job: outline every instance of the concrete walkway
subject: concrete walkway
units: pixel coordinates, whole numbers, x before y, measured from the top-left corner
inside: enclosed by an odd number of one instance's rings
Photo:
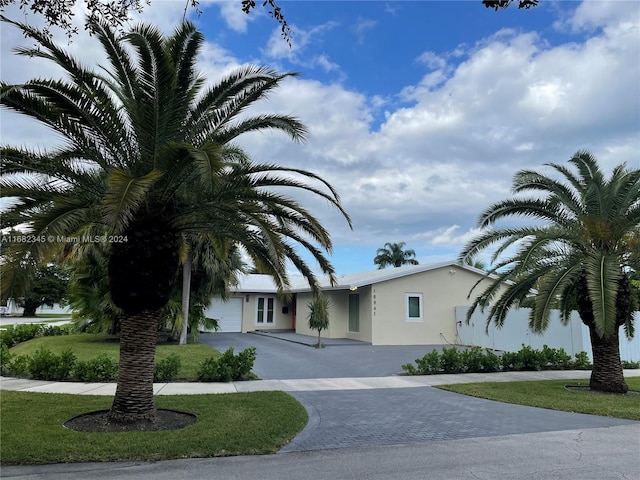
[[[461,383],[526,381],[564,379],[588,379],[591,371],[577,370],[560,371],[480,373],[431,375],[427,376],[397,376],[377,377],[264,380],[222,383],[197,383],[177,382],[153,384],[155,395],[211,394],[265,391],[303,392],[308,391],[334,391],[411,388]],[[6,390],[48,393],[63,393],[85,395],[97,395],[114,396],[116,387],[116,383],[92,383],[43,381],[0,377],[0,390]],[[640,377],[640,369],[624,370],[625,377]]]

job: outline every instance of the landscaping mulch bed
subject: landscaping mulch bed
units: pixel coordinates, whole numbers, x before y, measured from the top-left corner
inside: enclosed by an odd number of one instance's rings
[[[157,431],[176,430],[184,428],[196,422],[197,416],[191,413],[167,409],[157,409],[156,419],[152,422],[141,422],[130,424],[119,424],[108,421],[108,410],[100,410],[79,415],[70,419],[63,423],[63,427],[73,430],[83,432],[106,432],[149,431]]]
[[[565,385],[565,389],[574,392],[581,393],[585,393],[595,395],[620,395],[622,394],[614,393],[604,392],[593,390],[587,385]],[[640,391],[629,390],[624,396],[629,396],[640,397]]]

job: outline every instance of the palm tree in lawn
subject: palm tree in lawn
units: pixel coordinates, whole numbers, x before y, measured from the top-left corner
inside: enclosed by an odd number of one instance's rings
[[[504,323],[508,310],[521,304],[531,304],[529,323],[532,331],[543,332],[548,327],[551,309],[560,309],[562,322],[567,324],[572,310],[577,309],[583,323],[589,328],[593,355],[593,367],[589,386],[594,390],[621,393],[628,391],[623,375],[619,350],[619,328],[623,326],[628,336],[633,334],[633,316],[629,278],[630,268],[637,268],[636,236],[640,218],[640,169],[629,169],[623,164],[614,168],[609,178],[602,172],[596,159],[587,151],[579,151],[569,161],[570,165],[548,164],[563,180],[558,180],[532,170],[522,170],[515,175],[512,191],[516,194],[531,192],[533,196],[518,196],[493,204],[480,216],[479,225],[486,230],[464,248],[459,259],[472,258],[483,249],[498,245],[492,259],[492,267],[487,273],[497,280],[477,297],[469,310],[468,319],[477,307],[490,307],[488,322],[494,321],[499,328]],[[521,217],[533,221],[521,226],[493,228],[495,222],[512,217]]]
[[[386,242],[383,248],[379,248],[374,259],[374,264],[378,265],[378,269],[382,269],[388,266],[399,267],[406,265],[418,265],[419,261],[415,260],[415,251],[412,249],[404,249],[405,245],[405,242],[394,243]]]
[[[177,275],[181,236],[209,232],[242,246],[257,267],[271,275],[282,292],[289,287],[286,266],[290,261],[317,290],[315,274],[297,252],[296,246],[308,250],[323,272],[333,278],[336,272],[324,254],[333,247],[328,233],[315,216],[282,192],[288,188],[303,189],[325,199],[349,220],[333,187],[311,172],[249,161],[242,150],[230,143],[242,133],[276,128],[296,140],[303,140],[306,128],[294,117],[274,114],[237,117],[293,74],[279,74],[268,69],[249,66],[237,70],[207,89],[194,64],[204,38],[191,23],[180,24],[172,35],[164,38],[156,28],[144,24],[121,36],[102,23],[91,23],[92,29],[107,55],[109,67],[99,73],[83,66],[41,32],[27,25],[11,22],[36,41],[39,48],[20,48],[18,53],[52,61],[64,70],[67,80],[35,79],[20,85],[2,85],[1,105],[42,122],[65,139],[60,147],[46,152],[2,146],[2,196],[20,199],[7,213],[12,220],[27,221],[34,235],[49,238],[78,235],[82,231],[107,232],[109,292],[115,305],[122,311],[119,379],[109,419],[113,423],[147,424],[157,419],[153,399],[153,368],[159,316],[173,290]],[[47,241],[19,245],[17,257],[45,260],[56,245]],[[193,203],[192,189],[199,190],[198,203]],[[4,273],[10,274],[12,266],[3,264]]]

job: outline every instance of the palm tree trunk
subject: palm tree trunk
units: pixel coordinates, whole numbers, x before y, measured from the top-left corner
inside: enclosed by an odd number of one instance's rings
[[[187,345],[187,336],[189,320],[189,311],[190,289],[191,280],[192,258],[192,250],[189,244],[187,246],[187,257],[183,265],[183,274],[182,297],[182,313],[183,319],[179,345]]]
[[[594,390],[613,393],[625,393],[629,390],[624,378],[619,349],[619,336],[618,331],[613,335],[603,338],[599,336],[595,329],[595,325],[589,325],[590,336],[591,340],[593,357],[593,366],[590,381],[590,388]]]
[[[600,337],[596,330],[596,324],[585,272],[582,272],[577,282],[576,289],[576,299],[578,312],[582,321],[589,329],[592,347],[593,363],[590,385],[591,390],[615,393],[626,393],[629,389],[624,379],[619,349],[619,328],[624,322],[625,315],[629,314],[630,303],[626,298],[630,293],[625,275],[621,276],[618,295],[616,300],[617,310],[617,325],[614,334],[604,337]]]
[[[151,423],[155,421],[156,415],[153,396],[154,364],[158,330],[158,310],[145,310],[137,314],[125,316],[121,325],[119,373],[116,394],[108,417],[111,422],[128,424],[137,423]]]

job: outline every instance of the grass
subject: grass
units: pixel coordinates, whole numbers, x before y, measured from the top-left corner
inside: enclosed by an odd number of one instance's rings
[[[96,357],[101,354],[105,354],[117,362],[119,355],[118,337],[104,334],[75,334],[68,335],[45,337],[39,337],[19,344],[10,349],[11,354],[16,356],[23,355],[32,355],[40,348],[46,348],[57,355],[68,349],[72,350],[78,360],[86,361]],[[198,343],[185,345],[171,344],[164,343],[157,346],[156,353],[156,361],[161,360],[173,353],[177,354],[181,360],[181,367],[176,380],[183,381],[196,379],[199,364],[205,359],[212,356],[216,357],[220,355],[218,351],[207,345]]]
[[[437,388],[467,395],[510,403],[580,413],[590,414],[636,420],[640,420],[640,396],[601,394],[588,391],[572,391],[565,389],[565,385],[581,385],[588,386],[588,381],[582,380],[553,380],[545,381],[475,383],[438,386]],[[640,377],[632,377],[626,379],[629,390],[640,391]]]
[[[154,461],[167,459],[274,453],[291,439],[307,424],[307,413],[300,403],[284,392],[263,392],[209,395],[159,396],[155,398],[157,407],[188,411],[198,415],[198,422],[181,430],[156,432],[85,433],[68,430],[61,423],[78,414],[110,408],[111,397],[2,391],[0,402],[2,417],[0,428],[0,458],[2,464],[38,464],[68,462],[110,461],[121,460]]]

